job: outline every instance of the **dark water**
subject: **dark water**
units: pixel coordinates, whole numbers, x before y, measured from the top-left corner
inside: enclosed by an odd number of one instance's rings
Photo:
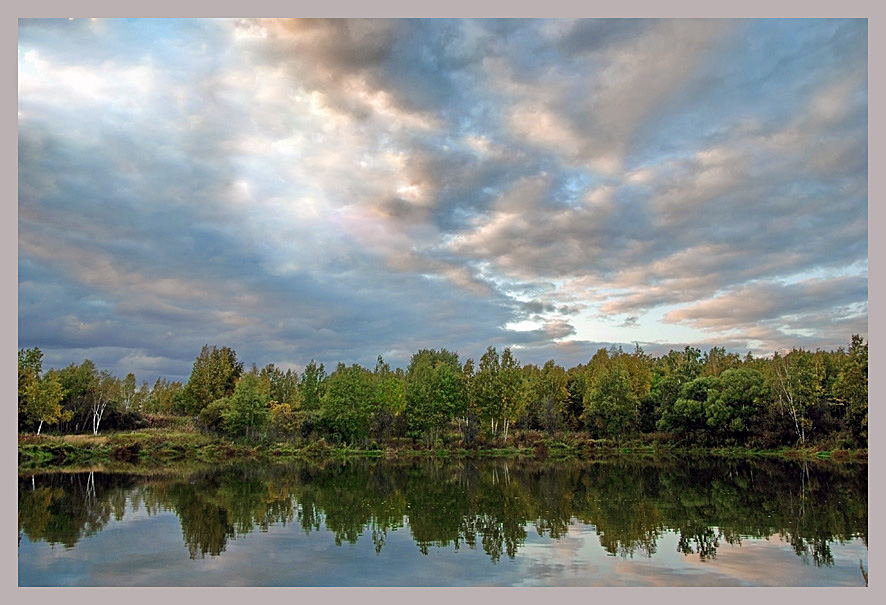
[[[395,463],[362,461],[319,465],[237,465],[214,470],[132,474],[90,472],[19,475],[19,585],[23,586],[399,586],[532,585],[581,586],[866,585],[867,566],[867,466],[764,461],[700,460],[678,462],[549,463],[504,461]]]

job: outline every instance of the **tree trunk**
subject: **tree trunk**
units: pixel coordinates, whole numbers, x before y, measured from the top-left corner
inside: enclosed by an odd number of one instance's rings
[[[788,403],[790,417],[793,421],[795,426],[795,431],[798,436],[801,445],[805,445],[805,428],[800,421],[794,400],[793,394],[790,387],[787,383],[790,377],[788,368],[776,365],[775,369],[778,383],[780,399]]]
[[[43,422],[45,421],[41,420],[38,426],[37,433],[35,434],[40,435],[41,430]]]
[[[98,436],[99,427],[100,423],[103,413],[107,406],[107,403],[103,403],[96,407],[93,408],[93,434]]]

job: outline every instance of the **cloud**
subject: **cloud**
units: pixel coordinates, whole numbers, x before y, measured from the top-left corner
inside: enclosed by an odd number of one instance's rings
[[[854,333],[865,333],[867,329],[868,289],[866,276],[842,276],[834,278],[817,278],[789,284],[769,282],[753,283],[733,289],[721,295],[676,309],[665,314],[664,321],[688,323],[705,331],[746,340],[759,340],[773,350],[780,348],[779,344],[798,337],[805,343],[829,343],[843,334]],[[839,325],[839,330],[822,330],[819,325]]]
[[[303,364],[309,360],[371,363],[379,352],[400,365],[418,348],[443,346],[475,358],[488,346],[517,346],[527,361],[586,361],[597,342],[641,341],[664,347],[677,340],[773,349],[802,343],[841,344],[867,324],[867,27],[860,20],[21,20],[19,27],[19,346],[44,346],[65,366],[79,355],[101,355],[103,367],[187,375],[191,361],[204,343],[233,346],[247,361]],[[505,328],[525,320],[537,327],[522,332]]]

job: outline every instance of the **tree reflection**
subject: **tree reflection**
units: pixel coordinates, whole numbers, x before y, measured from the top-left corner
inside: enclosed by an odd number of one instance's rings
[[[416,463],[357,461],[312,465],[235,465],[210,471],[140,477],[133,475],[94,473],[41,474],[19,477],[19,536],[72,548],[82,538],[142,507],[149,516],[170,509],[180,518],[184,544],[192,558],[223,555],[229,540],[276,525],[296,524],[305,533],[328,531],[336,544],[355,543],[365,534],[381,554],[391,531],[406,527],[421,554],[430,555],[431,548],[480,549],[493,561],[516,557],[533,525],[538,535],[558,539],[566,535],[576,520],[594,527],[605,552],[616,557],[653,556],[665,532],[678,534],[678,551],[705,560],[715,558],[721,543],[740,546],[743,538],[778,538],[788,543],[802,560],[817,566],[834,565],[831,544],[859,537],[867,544],[867,466],[811,465],[769,461],[700,459],[679,464],[649,461],[570,464],[503,461],[423,461]]]

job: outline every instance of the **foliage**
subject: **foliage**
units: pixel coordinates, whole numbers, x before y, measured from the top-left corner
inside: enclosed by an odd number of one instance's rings
[[[302,374],[298,387],[302,397],[302,405],[305,410],[319,410],[325,389],[326,381],[327,377],[323,363],[318,366],[316,362],[312,359],[305,368]]]
[[[523,369],[529,391],[528,414],[530,427],[545,430],[551,435],[567,426],[569,414],[567,406],[570,394],[567,388],[568,381],[567,372],[552,360],[548,360],[541,369],[534,365],[526,365]]]
[[[506,348],[500,357],[494,347],[489,347],[481,358],[477,372],[472,381],[472,399],[476,407],[477,416],[484,424],[488,423],[492,436],[497,436],[500,429],[506,441],[510,424],[518,419],[529,403],[530,389],[524,378],[520,364],[512,354],[510,348]]]
[[[225,431],[234,436],[255,437],[258,431],[265,427],[270,419],[270,394],[259,376],[253,373],[249,373],[240,378],[225,410],[222,411],[223,424]]]
[[[211,403],[202,409],[198,416],[198,421],[201,427],[207,430],[218,432],[222,431],[224,427],[224,417],[226,412],[230,409],[231,403],[230,398],[221,398]]]
[[[392,368],[379,355],[374,370],[341,364],[327,377],[323,365],[312,360],[300,375],[271,364],[244,372],[232,349],[203,346],[186,385],[159,377],[151,388],[130,372],[121,380],[87,360],[43,373],[43,353],[38,347],[18,350],[18,432],[41,432],[47,425],[64,434],[142,427],[142,413],[196,415],[202,428],[250,438],[328,439],[367,446],[370,438],[394,448],[401,439],[423,437],[429,449],[440,440],[480,449],[509,436],[510,427],[555,439],[607,439],[719,447],[781,448],[794,446],[839,449],[866,447],[868,432],[868,342],[854,334],[847,351],[808,351],[800,348],[766,357],[743,357],[716,346],[706,352],[690,347],[653,358],[638,346],[630,354],[617,347],[597,350],[588,362],[565,370],[551,359],[542,366],[520,365],[508,347],[501,353],[489,346],[477,365],[469,358],[460,366],[457,352],[424,348],[413,355],[406,370]]]
[[[584,401],[585,405],[584,417],[588,426],[597,436],[618,438],[635,430],[637,424],[639,400],[632,382],[628,364],[623,353],[616,351],[612,357],[605,349],[600,349],[589,365],[589,382]]]
[[[459,364],[458,355],[443,349],[439,350],[423,349],[413,355],[406,373],[405,398],[407,414],[410,428],[425,433],[429,445],[433,444],[444,427],[450,423],[455,417],[464,415],[468,402],[462,368]]]
[[[159,376],[151,390],[144,405],[146,411],[153,413],[158,413],[169,414],[176,411],[176,402],[180,395],[183,388],[182,383],[177,381],[171,382]]]
[[[298,388],[299,376],[289,368],[285,372],[271,363],[262,368],[260,374],[260,378],[267,384],[267,388],[270,399],[276,402],[288,404],[295,409],[299,409],[302,404],[302,399]]]
[[[851,341],[846,362],[842,368],[833,388],[835,402],[844,407],[846,422],[852,436],[861,444],[866,447],[868,436],[868,345],[859,335],[853,335]]]
[[[354,444],[368,439],[373,416],[377,409],[377,400],[375,396],[375,386],[371,372],[356,364],[348,367],[341,362],[325,382],[326,386],[321,405],[322,421],[329,431],[345,441]]]
[[[62,409],[61,403],[64,397],[64,390],[58,378],[57,372],[51,371],[45,375],[29,382],[27,387],[25,413],[30,420],[37,423],[37,434],[40,434],[43,424],[55,424],[61,421],[70,420],[72,412]]]
[[[243,372],[243,362],[237,360],[236,352],[228,347],[219,348],[212,346],[204,345],[200,353],[195,360],[190,377],[182,392],[182,401],[186,414],[198,414],[201,410],[212,402],[224,397],[232,396],[237,380]]]

